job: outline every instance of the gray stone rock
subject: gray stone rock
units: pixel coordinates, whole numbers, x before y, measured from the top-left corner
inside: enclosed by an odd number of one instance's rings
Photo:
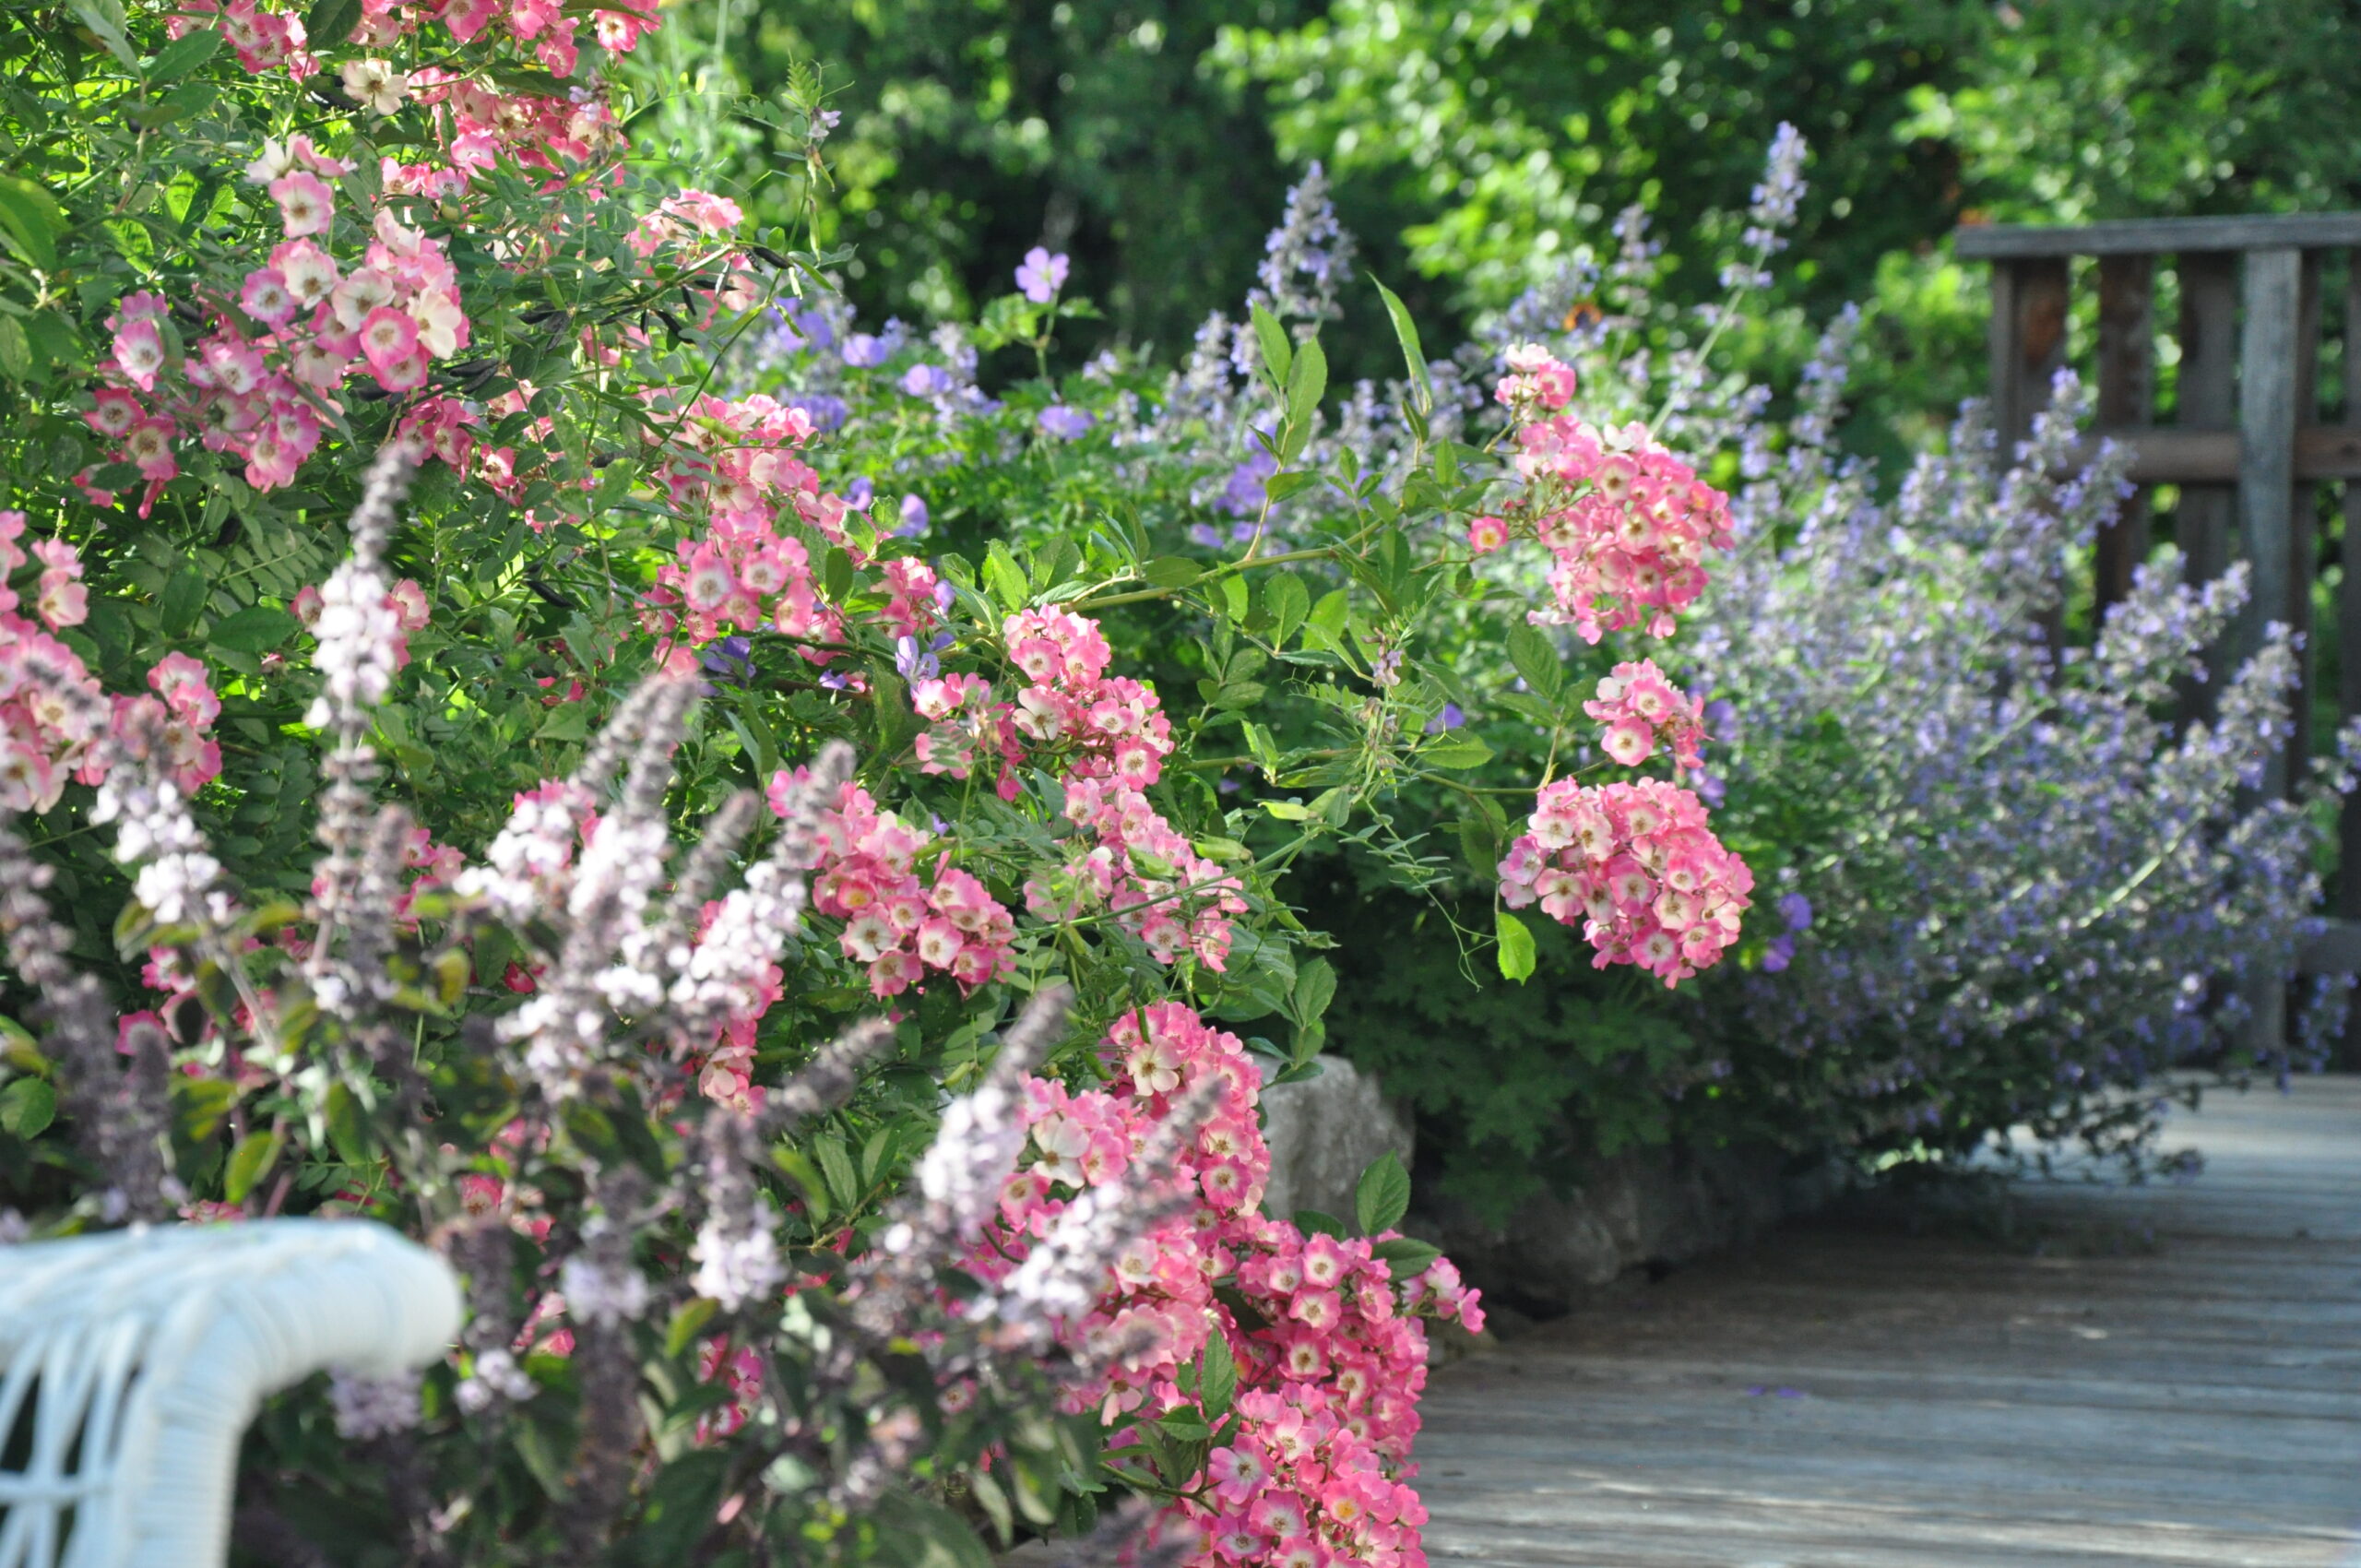
[[[1410,1123],[1385,1101],[1376,1079],[1338,1056],[1322,1055],[1319,1076],[1262,1090],[1265,1136],[1272,1152],[1272,1167],[1262,1212],[1281,1218],[1308,1208],[1352,1220],[1355,1186],[1366,1167],[1392,1149],[1407,1168],[1415,1146]],[[1265,1064],[1265,1082],[1277,1069]]]
[[[1586,1160],[1574,1191],[1529,1198],[1502,1224],[1486,1223],[1463,1206],[1423,1191],[1418,1196],[1420,1232],[1442,1246],[1470,1280],[1536,1309],[1563,1309],[1634,1269],[1681,1264],[1744,1243],[1789,1216],[1821,1206],[1842,1186],[1832,1171],[1813,1171],[1801,1178],[1785,1175],[1786,1157],[1769,1148],[1693,1150],[1656,1146]]]

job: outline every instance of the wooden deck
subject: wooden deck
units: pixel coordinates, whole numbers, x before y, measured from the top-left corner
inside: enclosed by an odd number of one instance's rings
[[[2361,1568],[2361,1077],[2300,1081],[2293,1095],[2216,1096],[2169,1136],[2205,1150],[2209,1169],[2193,1183],[2130,1189],[2030,1188],[2018,1212],[2044,1238],[2038,1248],[1957,1229],[1914,1238],[1899,1226],[1825,1220],[1786,1229],[1745,1255],[1685,1271],[1436,1373],[1418,1448],[1432,1562],[1523,1568]]]

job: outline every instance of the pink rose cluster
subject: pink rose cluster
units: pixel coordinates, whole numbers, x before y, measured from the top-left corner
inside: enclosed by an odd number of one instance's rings
[[[1562,409],[1572,398],[1578,384],[1575,372],[1538,345],[1527,344],[1510,349],[1504,356],[1507,373],[1496,386],[1495,400],[1525,420]]]
[[[386,55],[430,22],[440,22],[456,42],[504,45],[520,59],[528,58],[560,78],[572,77],[578,63],[582,13],[555,0],[362,0],[362,14],[348,42],[364,54]],[[320,69],[300,18],[292,13],[266,10],[255,0],[184,0],[172,29],[175,38],[211,15],[250,75],[281,68],[301,79]],[[644,34],[656,29],[656,0],[615,0],[611,6],[588,12],[593,39],[611,53],[629,53]],[[374,70],[345,72],[347,93],[383,114],[400,107],[403,88],[418,78],[403,78],[380,58],[353,61]]]
[[[301,134],[268,145],[248,170],[248,179],[266,185],[278,205],[286,239],[271,250],[267,265],[248,271],[235,312],[216,306],[205,334],[184,349],[166,300],[151,291],[128,294],[110,317],[113,350],[85,423],[113,444],[112,459],[136,468],[148,485],[141,515],[179,470],[176,445],[190,432],[209,450],[243,460],[246,481],[266,492],[289,484],[325,432],[321,411],[356,371],[365,371],[385,392],[411,393],[424,386],[432,362],[454,355],[469,342],[470,326],[459,304],[456,273],[439,244],[381,209],[361,265],[347,271],[322,244],[334,220],[333,181],[350,166],[319,154]],[[87,471],[80,481],[96,504],[111,506],[113,497],[93,488]]]
[[[1066,1341],[1080,1347],[1126,1342],[1139,1347],[1070,1396],[1073,1409],[1152,1420],[1194,1406],[1179,1378],[1219,1333],[1237,1369],[1236,1423],[1167,1522],[1196,1538],[1195,1565],[1420,1565],[1423,1509],[1408,1481],[1428,1351],[1423,1318],[1454,1318],[1480,1329],[1478,1301],[1442,1259],[1409,1280],[1395,1280],[1369,1241],[1305,1235],[1290,1223],[1257,1214],[1270,1162],[1256,1113],[1260,1075],[1238,1039],[1173,1002],[1127,1013],[1104,1038],[1107,1087],[1077,1091],[1037,1079],[1027,1088],[1028,1163],[1010,1178],[1000,1199],[1001,1224],[979,1244],[968,1267],[990,1284],[1005,1282],[1080,1192],[1118,1179],[1177,1099],[1208,1077],[1220,1082],[1215,1109],[1169,1171],[1158,1173],[1157,1191],[1178,1199],[1182,1211],[1120,1254],[1110,1283],[1087,1313],[1064,1324]]]
[[[892,811],[880,811],[867,790],[848,779],[836,809],[823,814],[811,897],[816,912],[846,921],[838,946],[846,957],[867,968],[872,993],[883,998],[899,994],[922,980],[928,969],[950,974],[967,992],[1013,972],[1013,918],[976,877],[951,865],[947,850],[937,855],[931,886],[915,871],[916,861],[934,846],[928,836],[913,828]],[[768,791],[771,804],[781,815],[803,774],[783,770],[775,775]]]
[[[78,553],[68,540],[52,538],[20,545],[29,520],[21,510],[0,510],[0,807],[18,812],[46,812],[56,804],[68,778],[91,785],[103,781],[107,765],[96,743],[105,735],[124,743],[153,732],[165,751],[160,764],[184,791],[193,791],[219,775],[219,746],[205,734],[220,710],[203,665],[184,653],[169,653],[148,674],[154,695],[108,697],[78,655],[53,634],[87,619],[87,597]],[[41,570],[31,588],[35,620],[25,618],[14,575],[37,561]],[[159,725],[132,723],[160,709]]]
[[[1159,780],[1164,758],[1170,754],[1169,723],[1154,691],[1133,679],[1106,675],[1112,653],[1097,621],[1050,608],[1020,612],[1005,621],[1003,630],[1009,659],[1029,683],[1019,691],[1009,721],[1030,752],[1055,752],[1062,757],[1057,770],[1066,778],[1108,779],[1142,790]]]
[[[1203,857],[1137,790],[1118,778],[1082,777],[1064,779],[1064,814],[1094,838],[1050,877],[1028,879],[1025,888],[1027,909],[1042,921],[1076,920],[1093,907],[1108,909],[1120,927],[1138,936],[1157,962],[1169,965],[1191,954],[1210,969],[1223,973],[1230,946],[1232,917],[1248,911],[1238,879]]]
[[[1504,903],[1515,909],[1536,903],[1563,925],[1582,921],[1584,938],[1596,948],[1595,968],[1629,962],[1663,980],[1667,988],[1714,963],[1737,938],[1752,886],[1751,871],[1712,833],[1704,806],[1691,791],[1655,778],[1588,787],[1562,778],[1543,786],[1526,829],[1499,865]]]
[[[1014,801],[1022,790],[1015,768],[1029,760],[1043,764],[1059,778],[1064,796],[1063,815],[1090,833],[1062,869],[1026,884],[1026,909],[1045,921],[1072,921],[1103,907],[1166,965],[1190,953],[1216,971],[1223,969],[1230,944],[1231,918],[1247,910],[1238,880],[1204,860],[1142,793],[1158,779],[1171,749],[1170,724],[1153,689],[1135,680],[1106,674],[1112,653],[1097,621],[1060,610],[1039,610],[1013,614],[1003,625],[1008,656],[1026,681],[1013,702],[994,702],[992,683],[979,675],[952,674],[921,678],[910,689],[915,708],[931,723],[915,744],[920,771],[967,779],[988,751],[998,754],[1000,795]]]
[[[1688,695],[1667,679],[1652,659],[1620,662],[1598,683],[1596,699],[1584,703],[1584,714],[1605,725],[1603,747],[1619,765],[1634,766],[1653,754],[1660,740],[1670,752],[1678,771],[1702,768],[1702,745],[1706,739],[1703,699]]]
[[[1651,636],[1669,636],[1676,612],[1692,602],[1705,587],[1704,552],[1734,542],[1726,497],[1634,423],[1608,431],[1548,410],[1560,384],[1571,396],[1572,373],[1551,360],[1501,382],[1502,399],[1532,416],[1516,428],[1516,468],[1535,492],[1524,506],[1535,514],[1535,531],[1556,559],[1551,583],[1556,607],[1532,618],[1572,624],[1586,641],[1596,643],[1605,632],[1643,624]],[[1489,530],[1470,535],[1477,552],[1497,546]],[[1532,382],[1535,390],[1510,392],[1519,382]]]
[[[997,752],[1002,764],[998,792],[1013,801],[1021,790],[1014,768],[1033,757],[1062,778],[1111,778],[1141,790],[1157,782],[1171,748],[1169,721],[1153,690],[1136,680],[1105,674],[1112,656],[1098,622],[1050,608],[1019,612],[1003,622],[1003,636],[1010,660],[1026,680],[1013,703],[991,705],[990,683],[977,677],[951,676],[914,685],[912,697],[921,715],[936,722],[918,742],[921,771],[965,779],[986,747]]]
[[[805,541],[777,529],[783,511],[789,512],[824,540],[846,549],[858,568],[875,564],[846,531],[850,505],[821,488],[817,473],[795,454],[813,429],[805,411],[757,393],[738,403],[701,394],[670,425],[670,452],[655,476],[678,511],[706,513],[707,527],[700,537],[682,539],[645,602],[643,620],[655,634],[699,646],[736,630],[768,629],[813,643],[841,641],[846,625],[840,611],[822,601]],[[886,600],[879,617],[897,636],[922,636],[939,622],[941,584],[924,562],[895,557],[878,568]],[[806,649],[814,662],[829,662],[825,650]]]

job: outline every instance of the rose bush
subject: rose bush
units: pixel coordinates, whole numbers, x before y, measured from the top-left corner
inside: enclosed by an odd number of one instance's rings
[[[1665,263],[1641,213],[1451,354],[1387,386],[1358,385],[1326,410],[1304,446],[1329,479],[1296,481],[1259,442],[1286,419],[1250,323],[1211,317],[1180,367],[1109,353],[1056,382],[979,387],[979,360],[1039,340],[1051,321],[1017,293],[967,324],[862,323],[825,303],[749,334],[730,363],[739,384],[802,406],[837,436],[822,466],[867,451],[904,534],[972,552],[1001,538],[1053,549],[1112,515],[1196,571],[1258,541],[1281,574],[1247,585],[1246,613],[1314,624],[1353,570],[1330,552],[1374,496],[1409,504],[1474,475],[1500,481],[1421,533],[1420,553],[1465,560],[1469,574],[1418,606],[1401,691],[1421,734],[1375,831],[1305,849],[1283,884],[1338,970],[1335,1039],[1416,1105],[1444,1189],[1496,1213],[1593,1153],[1668,1137],[1781,1144],[1806,1157],[1940,1158],[2023,1122],[2138,1158],[2166,1066],[2283,1071],[2317,1062],[2341,992],[2320,990],[2283,1051],[2254,1053],[2240,991],[2285,970],[2317,899],[2319,812],[2248,800],[2234,765],[2284,742],[2284,662],[2272,653],[2201,729],[2154,711],[2154,671],[2179,666],[2219,633],[2236,584],[2177,597],[2160,557],[2153,592],[2103,630],[2069,605],[2072,644],[2060,665],[2026,640],[2064,598],[2071,564],[2115,502],[2114,480],[2058,455],[2080,408],[2070,391],[2030,455],[1996,451],[1973,419],[1892,487],[1837,445],[1855,318],[1841,316],[1792,389],[1750,385],[1716,368],[1715,343],[1762,344],[1785,327],[1749,305],[1797,206],[1803,148],[1782,137],[1724,277],[1734,297],[1692,309],[1658,292]],[[1536,778],[1636,760],[1672,771],[1714,811],[1714,836],[1760,882],[1724,962],[1672,994],[1592,966],[1600,950],[1553,920],[1614,857],[1569,852],[1582,813],[1527,814]],[[1353,777],[1356,735],[1294,659],[1249,659],[1245,669],[1149,595],[1108,613],[1110,635],[1157,676],[1176,728],[1238,737],[1203,766],[1227,798],[1319,791]],[[1352,255],[1314,169],[1273,232],[1252,300],[1299,331],[1333,318]],[[1641,617],[1596,595],[1605,573],[1640,570],[1647,614],[1677,614],[1685,634],[1666,645],[1608,625]],[[1711,585],[1680,587],[1680,560],[1619,553],[1621,528],[1703,544]],[[1730,496],[1727,517],[1679,505],[1698,475]],[[1615,514],[1614,496],[1650,484],[1658,500]],[[1559,505],[1548,484],[1586,485]]]
[[[829,410],[743,383],[742,338],[825,329],[825,255],[750,234],[727,197],[650,186],[623,162],[638,100],[619,70],[657,17],[519,5],[141,7],[85,0],[7,22],[13,173],[0,189],[0,370],[8,401],[5,697],[11,1013],[0,1157],[11,1234],[296,1213],[374,1216],[442,1247],[469,1281],[464,1343],[418,1384],[332,1380],[267,1412],[244,1464],[242,1538],[255,1555],[298,1561],[319,1547],[432,1561],[975,1558],[978,1531],[1086,1533],[1125,1494],[1160,1509],[1150,1550],[1212,1561],[1418,1562],[1411,1443],[1430,1318],[1481,1319],[1445,1260],[1398,1232],[1407,1179],[1382,1164],[1351,1218],[1262,1216],[1261,1083],[1312,1070],[1336,976],[1278,879],[1339,844],[1428,881],[1396,802],[1481,761],[1442,719],[1451,681],[1418,651],[1428,617],[1477,580],[1462,535],[1480,516],[1550,540],[1569,620],[1655,621],[1694,595],[1717,494],[1644,445],[1645,487],[1620,484],[1622,439],[1557,421],[1568,372],[1542,355],[1505,394],[1537,443],[1599,454],[1522,477],[1463,442],[1397,308],[1407,361],[1389,472],[1321,433],[1327,386],[1316,326],[1343,272],[1315,197],[1299,205],[1213,402],[1255,445],[1225,481],[1252,522],[1215,556],[1168,550],[1115,493],[1078,531],[930,547],[893,438],[828,446]],[[1720,955],[1744,907],[1743,876],[1679,785],[1572,785],[1616,823],[1617,849],[1535,894],[1617,962],[1680,974]],[[1045,375],[1049,334],[1079,308],[1044,252],[972,336],[1033,349],[1038,379],[993,400],[955,333],[897,365],[888,334],[845,351],[893,370],[908,442],[1001,434],[1014,402],[1035,445],[1086,443],[1101,419]],[[779,101],[739,106],[800,135],[815,192],[829,117],[811,74]],[[1333,496],[1313,534],[1277,502]]]

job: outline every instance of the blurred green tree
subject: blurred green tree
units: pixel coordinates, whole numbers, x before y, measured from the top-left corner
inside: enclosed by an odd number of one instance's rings
[[[1007,288],[1007,269],[1036,243],[1074,255],[1076,289],[1107,307],[1106,322],[1065,344],[1070,356],[1118,340],[1176,352],[1208,310],[1236,308],[1288,182],[1312,158],[1326,160],[1367,266],[1398,283],[1439,345],[1588,244],[1602,249],[1618,209],[1645,204],[1675,269],[1670,293],[1700,298],[1777,123],[1795,122],[1813,143],[1812,192],[1777,302],[1813,318],[1857,300],[1871,313],[1857,444],[1879,451],[1929,434],[1980,382],[1981,277],[1951,265],[1943,237],[1961,220],[2025,221],[2342,207],[2361,200],[2361,110],[2348,86],[2361,71],[2361,16],[2347,0],[1731,0],[1667,7],[1657,0],[716,0],[704,23],[680,31],[714,39],[713,60],[757,94],[776,89],[794,59],[818,60],[840,87],[832,236],[859,246],[848,286],[866,315],[958,313]],[[1391,342],[1376,314],[1338,332],[1339,374],[1382,374]],[[704,138],[687,156],[722,159],[765,220],[764,160]],[[1741,343],[1770,372],[1808,339],[1792,330]]]

